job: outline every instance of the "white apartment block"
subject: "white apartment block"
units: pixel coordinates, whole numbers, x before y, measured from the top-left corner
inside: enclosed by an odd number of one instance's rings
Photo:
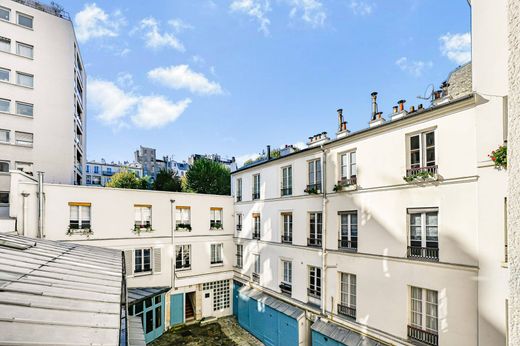
[[[100,162],[96,161],[87,161],[85,168],[85,185],[90,186],[105,186],[111,179],[113,175],[117,173],[122,171],[126,171],[133,172],[136,176],[140,178],[144,176],[143,172],[143,168],[141,164],[135,162],[131,162],[115,163],[114,162],[108,163],[103,158]]]
[[[9,170],[22,170],[27,173],[45,170],[47,182],[71,184],[83,184],[85,156],[85,127],[86,77],[72,22],[66,13],[57,8],[26,0],[13,1],[9,0],[0,0],[0,200],[1,216],[6,216],[9,199]]]

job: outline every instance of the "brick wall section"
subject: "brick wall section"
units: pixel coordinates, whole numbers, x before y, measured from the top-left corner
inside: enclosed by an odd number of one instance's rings
[[[510,288],[509,311],[510,311],[509,322],[509,345],[520,345],[520,4],[518,0],[509,0],[508,4],[509,24],[509,60],[508,64],[509,74],[509,89],[508,104],[509,110],[508,114],[509,118],[508,141],[508,171],[509,177],[508,218],[509,244]]]
[[[453,71],[448,78],[447,82],[449,83],[448,94],[454,99],[464,96],[472,92],[472,63],[468,63]]]

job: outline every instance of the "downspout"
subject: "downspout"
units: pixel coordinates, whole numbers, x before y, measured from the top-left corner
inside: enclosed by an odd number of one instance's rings
[[[25,236],[27,236],[26,232],[27,228],[27,198],[29,195],[29,193],[25,192],[23,192],[22,195],[23,199],[22,200],[22,234],[20,235]]]
[[[44,197],[43,190],[44,172],[40,171],[38,171],[38,232],[37,237],[39,238],[43,238],[45,237],[44,230]]]
[[[322,271],[323,275],[322,282],[323,289],[322,290],[322,315],[326,315],[327,295],[327,259],[326,261],[327,253],[327,201],[328,203],[327,194],[327,160],[326,151],[322,145],[320,146],[322,153],[322,219]]]
[[[173,208],[175,201],[174,199],[170,199],[171,209],[171,243],[172,247],[171,270],[171,288],[174,289],[175,287],[175,260],[176,252],[175,254],[174,235],[174,210]]]

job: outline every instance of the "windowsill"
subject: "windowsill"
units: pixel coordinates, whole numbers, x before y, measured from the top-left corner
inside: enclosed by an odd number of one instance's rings
[[[212,263],[211,262],[210,267],[214,268],[212,267],[222,267],[224,266],[223,262],[219,263]]]
[[[154,273],[151,271],[147,271],[145,272],[134,272],[134,276],[144,276],[151,275]]]
[[[191,266],[189,267],[187,267],[175,268],[176,271],[187,271],[191,270]]]
[[[26,115],[18,114],[10,112],[8,112],[0,111],[0,114],[6,115],[15,116],[23,118],[32,119],[34,118],[34,116],[30,116]]]
[[[19,24],[15,22],[13,22],[9,20],[1,19],[1,22],[8,23],[12,25],[26,29],[31,31],[35,31],[34,30],[33,28],[29,28],[25,26]]]
[[[15,145],[13,146],[24,147],[29,148],[33,148],[33,145],[20,144],[16,143],[12,145]]]
[[[22,85],[14,83],[8,81],[0,80],[0,83],[2,83],[11,85],[20,87],[32,90],[34,89],[34,86],[32,87]]]
[[[34,60],[34,57],[28,57],[18,54],[2,50],[0,50],[0,52],[11,55],[23,58],[30,60]]]
[[[221,228],[211,228],[208,230],[213,231],[222,231],[225,229]]]

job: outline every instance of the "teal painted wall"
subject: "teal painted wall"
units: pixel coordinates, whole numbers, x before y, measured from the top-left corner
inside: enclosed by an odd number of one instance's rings
[[[343,346],[343,344],[336,341],[324,335],[313,330],[311,334],[312,338],[312,346]]]
[[[170,295],[170,326],[173,326],[184,323],[184,295],[185,294],[181,293],[180,294]]]

